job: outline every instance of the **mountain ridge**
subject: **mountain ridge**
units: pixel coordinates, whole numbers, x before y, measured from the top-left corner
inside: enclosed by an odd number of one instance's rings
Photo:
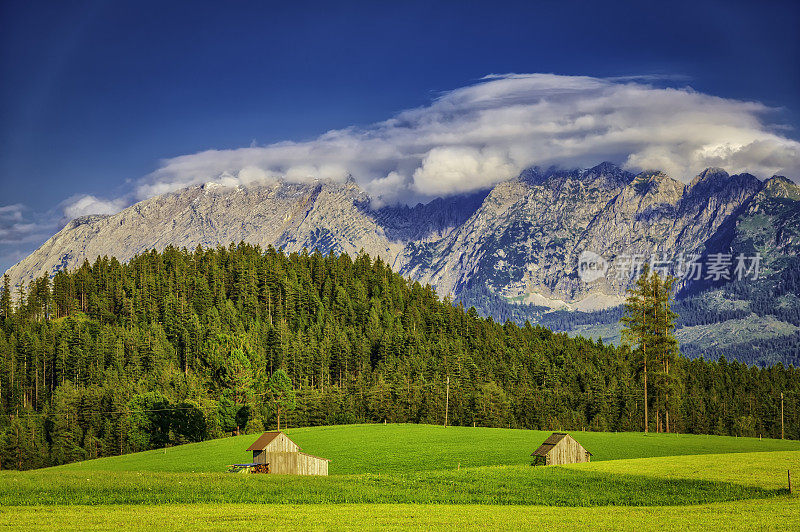
[[[614,257],[625,251],[658,253],[668,249],[705,252],[705,246],[765,187],[784,197],[798,187],[786,179],[771,178],[769,187],[750,174],[730,175],[721,168],[706,168],[687,185],[659,171],[628,172],[608,161],[587,169],[529,168],[516,177],[485,191],[406,206],[371,207],[371,198],[351,179],[345,183],[323,180],[302,184],[279,181],[247,187],[206,183],[147,199],[113,215],[91,215],[72,220],[41,247],[8,270],[13,286],[105,254],[125,260],[150,249],[220,245],[241,241],[300,252],[303,248],[354,254],[363,251],[382,258],[401,273],[434,286],[440,294],[455,296],[471,283],[483,282],[505,298],[536,294],[573,304],[592,294],[621,296],[629,284],[626,280],[607,279],[598,284],[584,286],[576,276],[577,254],[588,249]]]
[[[618,341],[618,311],[636,272],[627,270],[633,257],[671,260],[668,272],[680,276],[676,263],[688,256],[705,265],[728,256],[730,274],[724,278],[682,277],[677,284],[683,319],[684,350],[691,355],[719,356],[724,349],[754,363],[800,360],[800,259],[800,188],[786,177],[774,176],[763,182],[748,173],[730,175],[721,168],[707,168],[687,184],[655,169],[634,174],[606,161],[588,169],[530,168],[488,190],[416,204],[374,206],[372,198],[351,179],[344,183],[324,179],[302,184],[279,181],[237,188],[208,182],[142,201],[114,215],[89,215],[71,221],[36,251],[9,270],[13,285],[76,267],[99,256],[113,256],[123,262],[152,249],[226,246],[240,242],[300,253],[303,249],[379,257],[402,276],[433,286],[440,295],[499,320],[540,322],[561,331]],[[738,255],[759,256],[761,280],[736,282],[731,277]],[[591,279],[581,277],[579,259],[586,254],[605,260],[604,275]],[[767,337],[758,329],[770,323]],[[692,327],[707,327],[702,337]]]

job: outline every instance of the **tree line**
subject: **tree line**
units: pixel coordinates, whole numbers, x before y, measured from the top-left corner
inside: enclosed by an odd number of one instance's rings
[[[378,258],[302,252],[289,254],[242,243],[225,247],[150,251],[124,264],[107,256],[35,281],[13,295],[6,276],[0,299],[0,467],[24,469],[143,450],[276,427],[279,415],[281,427],[366,422],[443,423],[449,378],[448,424],[538,429],[643,431],[644,410],[663,412],[669,403],[669,431],[780,437],[780,392],[785,392],[786,437],[800,438],[798,370],[780,365],[760,369],[733,362],[671,357],[669,394],[652,393],[644,402],[641,357],[632,349],[554,333],[544,327],[495,322],[437,295],[433,289],[404,279]],[[666,423],[650,417],[648,430],[667,430]]]

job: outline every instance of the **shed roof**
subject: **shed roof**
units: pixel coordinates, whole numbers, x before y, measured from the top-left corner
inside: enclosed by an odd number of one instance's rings
[[[546,456],[553,447],[565,437],[568,435],[565,433],[554,433],[547,438],[537,450],[533,452],[531,456]]]
[[[278,431],[271,432],[265,432],[246,450],[249,451],[264,450],[270,443],[283,433]]]
[[[554,447],[569,434],[563,433],[556,432],[547,438],[538,449],[531,454],[531,456],[546,456],[550,451]],[[584,448],[585,451],[591,455],[591,453]]]

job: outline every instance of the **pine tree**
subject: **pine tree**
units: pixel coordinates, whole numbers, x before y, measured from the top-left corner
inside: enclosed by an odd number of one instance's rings
[[[674,335],[676,313],[672,311],[670,302],[675,279],[671,277],[661,278],[657,272],[651,272],[646,264],[634,288],[629,290],[625,305],[625,312],[621,320],[624,326],[622,333],[624,342],[632,347],[642,369],[644,398],[645,433],[649,432],[649,412],[650,398],[648,392],[648,362],[655,373],[656,403],[656,423],[657,431],[661,431],[660,410],[664,408],[667,428],[669,424],[669,398],[674,386],[669,374],[670,365],[678,354],[678,343]]]
[[[645,265],[642,273],[636,282],[635,287],[629,289],[624,307],[625,313],[621,320],[624,327],[622,332],[623,342],[632,347],[642,369],[644,402],[644,433],[649,432],[648,364],[649,359],[652,355],[652,350],[655,339],[655,329],[653,321],[655,307],[649,268]]]
[[[280,430],[281,424],[281,414],[292,411],[296,407],[295,398],[295,392],[290,378],[281,368],[272,374],[269,379],[267,385],[269,398],[277,413],[277,430]]]
[[[4,274],[3,281],[2,293],[0,296],[0,318],[6,320],[11,318],[12,307],[11,300],[10,278],[9,278],[8,274]]]
[[[675,321],[678,316],[671,308],[672,291],[675,279],[669,276],[663,279],[654,271],[650,280],[654,314],[652,319],[654,338],[651,351],[653,360],[658,361],[657,388],[659,397],[660,407],[664,409],[666,432],[670,432],[669,423],[669,411],[670,397],[674,392],[674,380],[670,375],[670,368],[678,354],[678,342],[674,335]]]

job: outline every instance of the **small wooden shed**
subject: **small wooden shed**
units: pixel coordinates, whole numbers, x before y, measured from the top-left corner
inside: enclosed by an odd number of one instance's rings
[[[247,450],[253,452],[253,464],[263,464],[267,466],[267,473],[278,474],[313,475],[328,476],[328,460],[301,452],[301,448],[282,432],[264,432]]]
[[[532,453],[534,460],[533,465],[559,465],[573,463],[582,463],[590,461],[591,453],[567,433],[554,433],[547,438],[537,450]]]

